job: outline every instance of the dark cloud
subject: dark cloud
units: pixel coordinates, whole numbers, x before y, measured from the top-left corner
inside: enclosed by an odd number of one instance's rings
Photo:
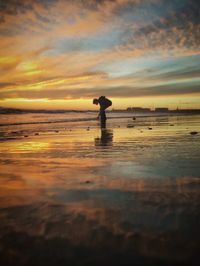
[[[25,0],[27,1],[21,0],[5,0],[7,1],[1,0],[0,3],[0,12],[5,13],[3,14],[15,15],[18,13],[23,13],[27,11],[27,10],[31,10],[33,8],[34,4],[38,4],[45,7],[48,7],[54,3],[58,2],[55,0]]]
[[[0,88],[5,88],[10,86],[14,86],[17,84],[10,82],[0,82]]]
[[[200,69],[188,68],[190,69],[186,69],[170,71],[169,72],[160,74],[155,77],[153,77],[153,79],[170,80],[178,80],[190,78],[189,79],[195,78],[199,78],[200,76]],[[199,83],[200,85],[200,82]]]
[[[107,88],[103,87],[90,88],[84,87],[77,89],[64,88],[60,89],[56,88],[54,89],[32,90],[22,90],[14,91],[0,92],[0,99],[13,98],[23,98],[32,99],[47,98],[52,100],[69,99],[92,98],[98,95],[106,95],[114,98],[115,97],[125,98],[130,97],[160,96],[179,95],[193,94],[200,93],[200,85],[197,83],[190,84],[190,83],[185,82],[183,83],[177,83],[158,85],[146,87],[119,86]]]
[[[37,12],[35,12],[36,19],[37,19],[42,22],[45,23],[50,23],[51,21],[51,19],[46,17],[42,15]]]
[[[23,13],[27,11],[27,10],[31,10],[33,6],[33,1],[29,1],[11,0],[6,0],[8,1],[1,0],[0,3],[0,11],[1,15],[7,14],[10,15],[16,15],[18,13]]]
[[[140,71],[126,76],[126,77],[131,79],[132,77],[141,78],[141,76],[143,80],[155,80],[164,82],[171,81],[175,83],[176,81],[180,81],[183,79],[188,79],[193,80],[195,77],[196,79],[200,77],[200,68],[198,65],[190,66],[178,66],[174,67],[172,64],[171,69],[163,66],[161,67],[157,67],[144,69]],[[200,80],[199,83],[200,85]]]
[[[99,96],[103,93],[109,96],[116,97],[124,98],[131,97],[135,97],[156,96],[161,96],[178,95],[193,94],[200,93],[200,85],[198,84],[191,85],[187,84],[170,84],[168,85],[158,85],[141,88],[127,87],[121,86],[113,88],[103,89],[95,89],[95,94],[96,92]]]
[[[58,1],[54,0],[25,0],[27,1],[21,0],[9,0],[3,1],[5,0],[0,0],[0,14],[1,20],[0,22],[5,22],[5,17],[6,15],[10,15],[14,16],[18,14],[23,14],[27,12],[28,11],[34,10],[34,6],[37,5],[39,5],[45,8],[47,8],[51,6]],[[42,16],[38,19],[44,19]]]
[[[129,12],[129,20],[131,20],[126,30],[128,30],[126,39],[124,40],[124,44],[132,45],[130,49],[149,49],[153,48],[153,50],[157,49],[169,50],[173,50],[178,47],[180,48],[184,47],[188,49],[194,49],[199,50],[200,42],[200,6],[199,1],[170,1],[166,1],[162,0],[155,3],[143,5],[143,9],[137,10],[133,9],[132,17]],[[145,21],[144,14],[149,18],[149,23],[142,23],[142,25],[136,29],[133,30],[133,25],[138,22],[138,18],[135,20],[134,15],[138,17],[137,12],[136,11],[140,13],[140,16],[143,16],[143,20]]]

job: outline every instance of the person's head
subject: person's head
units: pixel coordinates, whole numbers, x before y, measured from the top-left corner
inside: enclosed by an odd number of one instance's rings
[[[98,105],[99,101],[98,103],[98,99],[94,98],[96,99],[93,99],[93,104]]]

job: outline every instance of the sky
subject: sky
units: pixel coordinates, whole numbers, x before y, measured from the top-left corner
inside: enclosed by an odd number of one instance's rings
[[[131,106],[139,106],[153,108],[157,107],[182,108],[200,108],[200,0],[80,0],[0,0],[0,107],[7,107],[38,109],[97,109],[92,103],[92,99],[104,95],[111,99],[113,103],[113,108],[119,109]]]

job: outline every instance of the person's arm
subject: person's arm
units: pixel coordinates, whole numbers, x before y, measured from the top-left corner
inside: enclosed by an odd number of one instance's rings
[[[101,113],[101,105],[100,100],[101,96],[98,100],[98,103],[100,107],[99,112],[97,116],[97,121],[100,117]]]
[[[97,116],[97,121],[99,119],[100,115],[100,110]]]

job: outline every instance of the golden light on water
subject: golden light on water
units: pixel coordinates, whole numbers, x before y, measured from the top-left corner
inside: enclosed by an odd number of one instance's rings
[[[21,152],[25,151],[23,152],[30,152],[39,151],[43,152],[44,150],[42,149],[45,149],[49,147],[49,143],[47,142],[36,141],[38,142],[31,141],[27,141],[29,142],[25,142],[17,143],[13,145],[12,146],[15,151]]]
[[[35,141],[26,141],[20,140],[22,141],[15,141],[10,143],[6,143],[2,144],[1,148],[6,152],[9,150],[10,153],[22,153],[33,152],[37,151],[37,152],[41,151],[42,152],[49,147],[49,142]],[[25,134],[27,134],[26,132]]]

